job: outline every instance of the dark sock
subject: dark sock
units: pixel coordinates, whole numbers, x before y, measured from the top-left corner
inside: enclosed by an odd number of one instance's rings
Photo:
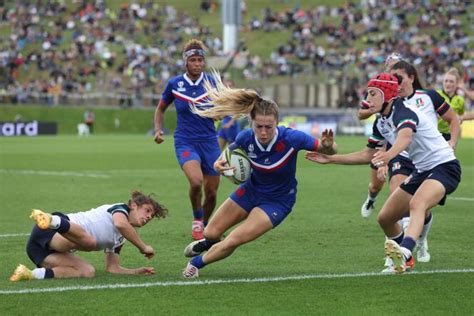
[[[61,221],[60,226],[55,230],[60,234],[68,232],[70,228],[70,222],[66,219],[64,217],[60,217]]]
[[[404,232],[402,231],[398,236],[392,237],[390,237],[388,238],[394,241],[398,244],[400,245],[402,242],[404,238]]]
[[[416,245],[416,241],[412,238],[408,236],[406,236],[403,240],[400,246],[409,249],[410,251],[414,251],[413,250]]]
[[[379,192],[371,192],[369,189],[369,196],[371,200],[375,200]]]
[[[429,216],[425,218],[424,223],[424,225],[428,224],[432,219],[432,213],[430,212]]]
[[[195,220],[202,220],[204,215],[203,209],[201,208],[197,210],[193,210],[194,221]]]
[[[194,245],[193,250],[200,253],[208,250],[215,244],[221,241],[219,240],[212,240],[206,239]]]
[[[54,272],[53,270],[49,268],[45,268],[45,274],[44,278],[47,279],[54,278]]]

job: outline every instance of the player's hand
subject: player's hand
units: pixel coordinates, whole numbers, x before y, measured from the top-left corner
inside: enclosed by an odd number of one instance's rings
[[[386,151],[382,150],[378,150],[373,156],[373,158],[371,161],[372,164],[378,168],[382,167],[387,166],[389,161],[390,161],[390,158]]]
[[[224,174],[225,171],[230,170],[234,170],[235,168],[228,165],[226,160],[222,158],[217,160],[216,160],[214,164],[214,169],[222,174]]]
[[[159,130],[155,133],[154,140],[157,144],[161,144],[164,140],[163,135],[164,134],[162,130],[161,129]]]
[[[331,162],[330,157],[331,156],[324,154],[315,152],[311,152],[309,151],[305,153],[305,158],[308,160],[322,164],[326,164]]]
[[[136,269],[136,274],[143,275],[154,275],[155,273],[155,269],[152,267],[143,267]]]
[[[377,178],[381,181],[385,181],[386,178],[388,174],[388,166],[382,166],[384,167],[379,167],[377,170]]]
[[[328,148],[332,147],[334,142],[334,135],[332,130],[330,129],[325,129],[322,134],[321,138],[321,142],[323,147]]]
[[[143,248],[140,252],[146,257],[149,259],[150,259],[155,255],[155,251],[154,250],[151,246],[147,245],[145,245],[144,250]]]

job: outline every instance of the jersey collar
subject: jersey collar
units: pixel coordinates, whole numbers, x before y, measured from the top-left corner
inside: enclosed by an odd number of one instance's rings
[[[279,133],[278,128],[276,128],[276,132],[273,138],[269,144],[268,143],[266,150],[264,147],[258,140],[255,134],[255,136],[254,136],[257,147],[263,152],[270,152],[272,148],[272,147],[276,141],[278,137]]]
[[[187,81],[190,86],[198,86],[200,84],[204,77],[204,72],[202,72],[199,78],[194,82],[187,76],[187,74],[186,72],[183,76],[186,81]]]

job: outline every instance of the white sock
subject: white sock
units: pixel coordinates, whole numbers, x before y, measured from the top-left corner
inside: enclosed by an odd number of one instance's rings
[[[404,247],[400,247],[406,260],[410,258],[411,256],[412,258],[412,252],[408,249]]]
[[[35,279],[43,279],[45,278],[45,274],[46,270],[45,268],[36,268],[32,270],[32,274]]]
[[[433,217],[431,217],[431,219],[428,223],[424,225],[421,233],[419,239],[419,241],[424,241],[426,239],[430,229],[433,221]]]
[[[51,229],[58,229],[61,223],[61,219],[60,217],[56,215],[52,215],[50,226]]]

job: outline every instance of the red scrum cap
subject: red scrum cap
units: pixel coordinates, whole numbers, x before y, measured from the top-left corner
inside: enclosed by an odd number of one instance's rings
[[[386,73],[380,73],[369,80],[367,87],[370,88],[374,88],[380,91],[382,94],[384,102],[388,102],[397,97],[398,95],[398,78],[393,75]]]

